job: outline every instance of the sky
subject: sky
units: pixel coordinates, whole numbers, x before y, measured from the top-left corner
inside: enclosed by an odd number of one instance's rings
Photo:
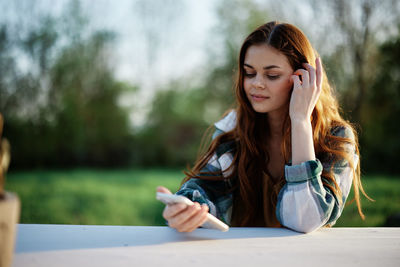
[[[107,29],[115,33],[117,37],[114,48],[116,74],[118,78],[151,86],[157,81],[163,82],[173,77],[179,77],[182,72],[187,72],[204,62],[206,52],[204,46],[211,30],[216,22],[215,4],[217,0],[120,0],[116,1],[110,0],[80,0],[83,12],[89,19],[89,24],[92,30]],[[70,0],[59,0],[55,1],[49,0],[17,0],[0,2],[0,7],[3,11],[0,20],[15,21],[19,20],[28,23],[36,23],[23,18],[33,12],[61,16]],[[156,77],[149,79],[143,78],[143,69],[151,68]],[[158,45],[154,48],[154,39],[151,44],[148,39],[149,31],[156,36]],[[155,57],[149,58],[149,48],[157,49]],[[171,64],[180,61],[172,69]],[[167,27],[158,29],[159,25],[164,25]]]
[[[215,22],[214,1],[210,0],[194,1],[188,0],[176,1],[180,5],[169,7],[171,15],[173,21],[164,21],[171,24],[169,28],[174,30],[163,34],[163,29],[157,29],[158,33],[158,40],[159,44],[154,48],[159,50],[150,63],[147,49],[148,45],[147,37],[144,31],[149,29],[154,31],[151,25],[144,25],[135,19],[140,11],[135,1],[119,0],[117,5],[112,1],[108,1],[102,0],[103,3],[98,5],[91,10],[91,22],[97,27],[111,30],[117,33],[116,52],[118,65],[116,69],[118,78],[134,82],[139,82],[146,86],[152,86],[156,83],[161,83],[174,77],[178,77],[185,72],[187,72],[204,63],[206,52],[204,48],[209,33]],[[155,8],[154,16],[164,16],[157,22],[170,19]],[[143,78],[143,71],[149,71],[152,78]],[[145,22],[157,19],[144,17]]]
[[[216,0],[117,0],[80,0],[81,9],[89,22],[89,31],[108,30],[116,34],[116,38],[113,44],[110,59],[117,79],[139,87],[139,91],[135,93],[127,93],[120,98],[120,104],[127,108],[135,106],[135,110],[131,112],[131,121],[133,125],[141,125],[150,107],[151,100],[158,89],[166,85],[169,81],[190,75],[207,62],[207,43],[216,21]],[[10,22],[39,23],[34,19],[36,14],[48,14],[60,18],[71,0],[34,0],[16,0],[12,1],[0,2],[0,8],[5,11],[0,18]],[[19,56],[19,66],[23,69],[29,69],[28,59]]]
[[[121,99],[121,104],[126,107],[135,107],[135,111],[131,113],[131,121],[136,127],[144,123],[145,115],[150,110],[150,102],[156,91],[155,89],[161,87],[172,80],[187,76],[206,63],[207,57],[207,41],[216,22],[215,1],[211,0],[194,1],[190,0],[177,0],[165,1],[170,7],[160,6],[159,8],[164,10],[149,8],[151,16],[144,15],[137,1],[119,0],[117,5],[112,1],[103,0],[92,8],[86,7],[85,10],[90,10],[90,19],[93,27],[108,29],[118,34],[114,52],[115,58],[115,71],[118,78],[140,86],[140,90],[134,94],[124,95]],[[156,44],[150,39],[148,32],[153,32],[157,37]],[[159,24],[165,25],[166,29],[159,29]],[[89,1],[83,1],[83,5],[87,5]]]

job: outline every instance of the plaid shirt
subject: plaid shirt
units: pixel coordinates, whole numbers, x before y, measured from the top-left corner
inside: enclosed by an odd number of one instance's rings
[[[333,165],[328,159],[316,159],[292,166],[290,165],[285,165],[285,175],[286,183],[279,193],[276,209],[276,215],[281,225],[300,232],[310,232],[319,228],[325,225],[333,225],[340,216],[352,185],[353,173],[348,163],[344,159]],[[217,181],[212,181],[193,178],[183,184],[176,194],[185,196],[194,201],[201,203],[206,203],[210,209],[210,213],[230,225],[233,202],[233,193],[225,193],[232,185],[228,179]],[[201,172],[221,172],[226,177],[229,175],[228,168],[232,162],[235,150],[235,144],[233,142],[220,145],[211,159]],[[330,169],[332,167],[336,181],[340,188],[342,193],[342,202],[338,201],[337,197],[328,187],[324,187],[321,178],[323,168]],[[234,129],[236,122],[236,112],[232,111],[225,117],[215,124],[216,130],[212,138],[214,138],[220,134]],[[343,127],[337,127],[332,131],[333,135],[355,139],[352,131]],[[354,152],[354,165],[358,165],[358,156]],[[354,145],[348,149],[354,150]]]

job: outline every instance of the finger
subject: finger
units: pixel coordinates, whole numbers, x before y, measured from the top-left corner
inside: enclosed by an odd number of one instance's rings
[[[201,209],[200,205],[197,203],[193,204],[195,205],[189,206],[183,211],[177,214],[173,217],[168,220],[170,226],[177,229],[181,227],[188,219]]]
[[[196,207],[198,205],[194,205],[194,206],[189,207],[183,212],[179,214],[170,220],[169,223],[170,226],[177,229],[179,232],[183,232],[185,230],[185,226],[188,221],[190,221],[190,218],[194,217],[200,210],[201,212],[201,208],[200,206]]]
[[[161,186],[158,186],[156,190],[158,192],[169,194],[172,194],[170,190],[165,187]]]
[[[188,228],[184,230],[181,230],[181,232],[191,232],[197,229],[207,221],[208,217],[207,215],[208,213],[204,212],[206,213],[202,213],[197,217],[196,218],[197,221],[193,224],[193,227]]]
[[[178,203],[176,204],[168,205],[164,208],[163,215],[164,218],[169,221],[171,219],[177,215],[178,214],[184,211],[187,207],[187,205],[182,203]]]
[[[203,224],[207,219],[208,210],[208,206],[207,205],[203,205],[200,210],[196,213],[184,223],[185,224],[181,226],[179,230],[181,232],[191,232],[193,231]]]
[[[297,75],[293,75],[291,76],[293,83],[293,88],[296,89],[301,88],[301,83],[300,79]]]
[[[203,216],[202,214],[200,221],[198,223],[194,228],[190,229],[189,228],[189,232],[191,232],[202,226],[208,219],[208,212],[205,212]]]
[[[308,88],[307,87],[309,86],[310,82],[309,75],[308,71],[307,71],[303,69],[299,69],[294,72],[295,76],[296,74],[301,76],[301,81],[302,87]]]
[[[199,219],[199,223],[198,221],[197,226],[192,229],[188,230],[191,231],[192,231],[196,229],[201,226],[207,221],[209,212],[209,208],[205,203],[203,208],[202,206],[202,213],[203,213]]]
[[[322,85],[323,75],[323,71],[321,59],[319,56],[316,60],[316,82],[317,88],[319,88],[320,89]]]
[[[304,63],[303,65],[307,70],[309,74],[310,78],[309,83],[311,84],[309,85],[314,85],[316,81],[316,71],[314,67],[307,63]]]

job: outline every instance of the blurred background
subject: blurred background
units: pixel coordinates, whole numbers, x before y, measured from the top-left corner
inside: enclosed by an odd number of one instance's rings
[[[271,20],[293,23],[303,30],[321,56],[331,82],[336,89],[343,115],[357,126],[361,148],[362,179],[366,192],[377,202],[362,201],[366,218],[365,222],[358,216],[354,202],[347,207],[336,226],[389,226],[395,224],[400,212],[400,122],[400,2],[393,0],[272,1],[240,0],[121,0],[117,1],[105,0],[16,0],[0,2],[0,111],[5,117],[4,135],[11,143],[12,160],[5,189],[18,193],[22,203],[21,223],[100,224],[125,225],[165,225],[161,215],[163,205],[155,200],[155,187],[161,184],[177,191],[186,166],[194,164],[203,134],[234,102],[232,90],[238,53],[243,40],[255,27]]]

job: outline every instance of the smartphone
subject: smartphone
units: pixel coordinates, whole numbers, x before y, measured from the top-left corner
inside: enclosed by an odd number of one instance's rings
[[[156,195],[156,199],[162,202],[167,205],[170,204],[174,204],[181,203],[185,204],[189,206],[194,205],[194,203],[186,197],[182,196],[157,192]],[[200,225],[204,228],[213,229],[219,230],[225,232],[229,230],[229,226],[224,223],[211,214],[209,212],[207,215],[207,221],[202,225]]]

